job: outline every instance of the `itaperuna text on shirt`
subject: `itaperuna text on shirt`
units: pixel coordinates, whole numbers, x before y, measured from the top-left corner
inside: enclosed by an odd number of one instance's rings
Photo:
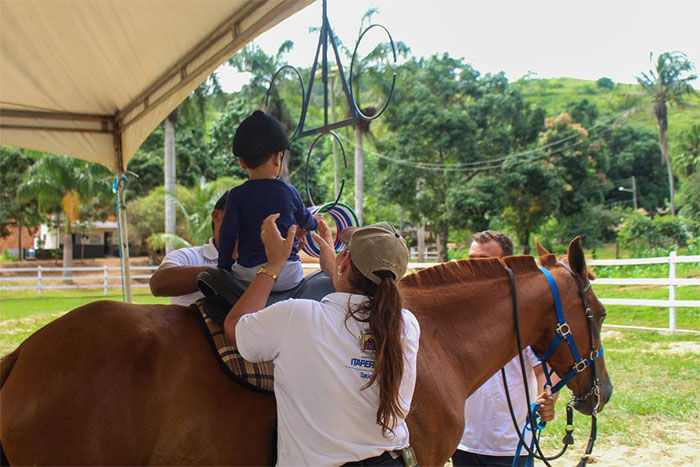
[[[375,363],[373,359],[355,358],[350,358],[350,365],[345,367],[350,369],[360,371],[360,377],[363,379],[371,379],[373,370],[375,366]],[[369,372],[366,370],[369,369]]]

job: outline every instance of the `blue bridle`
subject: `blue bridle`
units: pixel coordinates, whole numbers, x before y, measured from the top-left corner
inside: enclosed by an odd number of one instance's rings
[[[513,467],[517,464],[523,446],[529,454],[525,465],[529,467],[534,465],[534,458],[540,459],[549,467],[548,460],[553,460],[564,454],[568,445],[573,444],[573,414],[572,405],[595,395],[596,402],[592,412],[591,432],[586,450],[577,467],[585,466],[591,454],[597,434],[596,414],[600,401],[600,382],[597,376],[595,361],[603,357],[603,347],[595,348],[596,342],[600,342],[600,336],[593,320],[593,315],[585,295],[591,285],[589,279],[584,286],[566,263],[559,262],[570,274],[575,282],[582,301],[591,339],[591,353],[586,359],[582,358],[568,324],[564,316],[558,287],[551,273],[543,267],[539,268],[547,280],[553,296],[557,320],[556,334],[548,349],[541,357],[535,353],[541,363],[546,379],[545,389],[549,389],[551,394],[558,392],[573,378],[590,366],[592,371],[593,383],[591,389],[586,395],[579,397],[572,395],[567,408],[567,424],[562,450],[556,455],[546,458],[539,447],[539,436],[546,423],[540,419],[537,410],[539,403],[531,403],[526,383],[526,398],[531,407],[522,433],[518,432],[520,441],[513,460]],[[574,358],[574,366],[554,387],[551,382],[551,372],[546,363],[558,348],[562,341],[566,342]],[[517,305],[514,274],[507,268],[511,280],[518,346],[522,350],[517,319]],[[505,372],[501,370],[511,415],[518,430],[507,387]],[[525,435],[527,431],[533,432],[529,449],[525,444]],[[521,350],[520,357],[524,381],[527,381],[524,368],[524,363]]]
[[[598,348],[592,347],[595,345],[594,338],[595,329],[592,312],[584,295],[591,285],[589,280],[584,287],[565,263],[558,263],[565,268],[572,276],[576,282],[579,289],[579,293],[583,301],[585,313],[589,321],[589,328],[591,332],[591,341],[592,348],[589,356],[585,359],[581,357],[569,326],[564,317],[558,287],[551,273],[543,267],[539,268],[549,283],[553,296],[557,319],[556,335],[549,347],[542,356],[536,355],[541,362],[547,382],[545,386],[550,388],[552,393],[558,392],[573,378],[591,365],[605,353],[602,345]],[[551,379],[551,371],[547,366],[547,362],[558,348],[562,341],[566,342],[573,355],[575,363],[571,369],[556,385],[552,386]],[[594,375],[593,391],[598,388],[598,382]],[[575,400],[583,400],[590,396],[592,392],[587,395]]]

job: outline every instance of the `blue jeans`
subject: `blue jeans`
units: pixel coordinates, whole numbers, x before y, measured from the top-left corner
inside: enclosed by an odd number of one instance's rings
[[[513,461],[513,456],[492,456],[457,450],[452,457],[453,467],[489,466],[511,466]],[[520,456],[517,465],[521,467],[525,466],[527,456]]]

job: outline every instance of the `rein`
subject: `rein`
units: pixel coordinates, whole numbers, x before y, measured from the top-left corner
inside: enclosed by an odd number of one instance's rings
[[[549,457],[544,455],[539,444],[539,432],[546,426],[546,422],[540,420],[536,410],[540,404],[531,404],[525,364],[522,352],[523,348],[520,333],[516,281],[513,271],[506,267],[511,283],[515,328],[527,405],[530,409],[528,413],[528,418],[521,434],[515,415],[507,383],[505,371],[501,368],[501,372],[511,417],[520,441],[513,463],[517,464],[522,447],[529,453],[528,465],[532,465],[532,458],[540,460],[550,467],[549,460],[554,460],[562,456],[573,442],[573,404],[587,399],[595,394],[596,402],[592,414],[591,430],[586,450],[577,467],[585,466],[592,452],[597,435],[597,409],[600,403],[600,382],[597,376],[595,361],[604,355],[602,345],[596,348],[596,342],[600,342],[600,335],[593,322],[593,315],[585,295],[591,285],[590,280],[583,285],[567,265],[562,262],[558,263],[567,270],[575,281],[582,301],[588,324],[592,349],[587,359],[582,359],[563,313],[558,288],[550,272],[544,268],[539,268],[547,280],[553,295],[557,319],[556,335],[543,357],[537,356],[541,362],[546,379],[545,390],[553,394],[559,391],[573,378],[590,366],[593,377],[593,386],[586,395],[579,397],[572,395],[566,408],[567,414],[567,423],[562,448],[558,454]],[[554,353],[562,341],[566,342],[574,358],[574,365],[562,380],[553,386],[551,382],[551,371],[547,367],[547,361]],[[527,430],[532,431],[532,438],[529,448],[524,438]]]

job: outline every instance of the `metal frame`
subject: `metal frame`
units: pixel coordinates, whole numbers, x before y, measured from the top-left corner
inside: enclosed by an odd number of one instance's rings
[[[308,136],[318,135],[312,144],[307,155],[306,170],[306,191],[309,202],[313,204],[308,181],[309,166],[311,151],[322,135],[329,134],[339,142],[342,152],[345,168],[347,168],[347,161],[343,144],[333,130],[347,126],[356,125],[361,121],[370,121],[379,117],[387,108],[393,96],[396,82],[396,73],[393,74],[391,87],[387,99],[379,112],[372,116],[365,115],[360,109],[352,88],[352,71],[354,67],[356,56],[361,40],[370,29],[378,27],[385,31],[391,44],[393,60],[395,64],[397,59],[395,44],[390,33],[384,26],[377,24],[371,25],[364,30],[358,39],[351,59],[350,76],[349,83],[346,78],[334,34],[327,16],[327,0],[322,1],[322,23],[313,64],[311,68],[308,86],[305,90],[302,76],[298,69],[290,65],[285,65],[275,72],[270,82],[265,99],[265,107],[268,107],[269,99],[274,81],[283,70],[290,69],[296,74],[301,84],[302,104],[302,109],[298,124],[290,137],[290,141]],[[329,123],[328,71],[328,46],[329,40],[335,58],[336,64],[344,95],[347,101],[351,116],[344,120]],[[305,130],[306,119],[312,93],[315,77],[319,63],[319,55],[321,51],[321,77],[323,85],[323,126]],[[339,202],[345,183],[344,177],[335,199],[334,205]]]

